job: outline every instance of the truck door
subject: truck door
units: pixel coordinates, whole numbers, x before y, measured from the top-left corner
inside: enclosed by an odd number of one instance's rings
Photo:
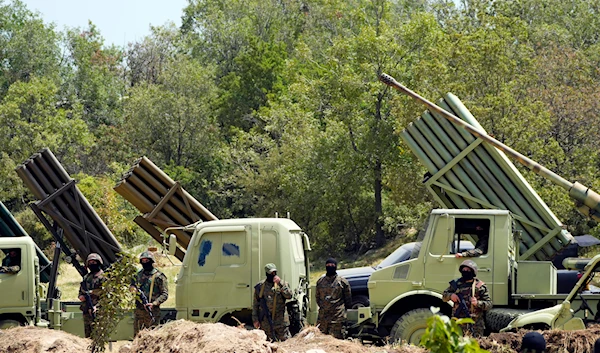
[[[20,268],[18,272],[0,272],[0,288],[2,306],[6,308],[14,308],[26,306],[29,300],[29,295],[30,291],[28,277],[28,273],[33,273],[33,271],[27,271],[24,265],[27,261],[29,255],[26,251],[26,248],[15,246],[13,247],[0,249],[0,259],[3,266],[18,264]],[[11,250],[16,257],[11,258]]]
[[[249,259],[249,252],[250,232],[243,226],[222,227],[206,228],[202,229],[194,244],[193,261],[190,265],[192,268],[190,272],[190,290],[188,294],[189,310],[188,317],[193,321],[211,322],[218,321],[222,315],[237,309],[250,308],[252,304],[251,299],[251,263]]]
[[[487,287],[493,300],[493,290],[492,286],[493,280],[493,235],[491,230],[492,218],[472,218],[456,216],[438,216],[425,258],[424,285],[428,288],[441,293],[449,286],[449,280],[460,278],[459,267],[464,260],[469,259],[477,263],[479,270],[477,278],[488,283]],[[481,256],[456,257],[456,252],[465,252],[469,253],[469,249],[474,249],[481,237],[488,237],[488,243]]]

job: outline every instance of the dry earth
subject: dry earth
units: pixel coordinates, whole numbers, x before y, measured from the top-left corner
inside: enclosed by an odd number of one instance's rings
[[[359,341],[347,340],[339,340],[322,334],[314,327],[309,327],[290,340],[280,343],[271,343],[267,341],[264,332],[228,326],[221,324],[198,324],[187,321],[179,320],[167,324],[154,330],[144,331],[132,342],[120,345],[119,353],[146,353],[157,352],[180,353],[202,352],[271,353],[426,353],[426,349],[405,345],[398,345],[379,347],[362,345]],[[0,332],[0,353],[30,352],[35,353],[78,353],[87,351],[91,341],[64,332],[34,327],[19,327]],[[542,331],[548,342],[548,353],[585,353],[593,351],[593,344],[600,335],[600,326],[595,326],[587,330],[577,331]],[[493,334],[488,337],[479,340],[481,347],[493,353],[517,353],[522,337],[528,331],[521,331],[516,333]]]

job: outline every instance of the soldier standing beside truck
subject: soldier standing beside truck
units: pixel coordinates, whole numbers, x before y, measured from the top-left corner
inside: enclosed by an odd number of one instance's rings
[[[90,253],[87,258],[86,265],[89,271],[84,277],[80,285],[79,294],[79,299],[81,302],[80,308],[83,312],[83,316],[85,336],[87,338],[91,337],[92,327],[96,314],[98,308],[97,307],[101,293],[101,288],[104,281],[103,271],[101,268],[103,261],[100,255],[95,253]]]
[[[443,293],[443,301],[447,302],[451,300],[454,303],[452,312],[452,316],[456,318],[472,318],[475,324],[469,324],[462,328],[464,332],[475,337],[481,337],[484,333],[485,327],[484,312],[492,308],[492,303],[488,290],[483,282],[476,278],[478,268],[476,263],[471,260],[464,260],[459,267],[461,274],[461,278],[451,281],[449,286]]]
[[[316,298],[319,308],[317,324],[323,334],[329,334],[339,339],[343,339],[342,329],[345,319],[345,310],[351,308],[351,289],[347,280],[337,274],[337,261],[330,257],[326,262],[326,275],[322,277],[317,281],[316,290]]]
[[[292,293],[287,282],[281,280],[277,273],[277,269],[274,263],[270,263],[265,266],[266,278],[258,283],[254,288],[254,295],[252,317],[254,327],[262,329],[266,334],[269,340],[274,341],[284,341],[292,336],[289,331],[289,318],[286,309],[286,300],[292,298]]]
[[[141,300],[136,301],[136,308],[134,312],[134,336],[136,336],[140,330],[157,326],[160,320],[160,305],[168,299],[168,280],[164,274],[154,267],[155,260],[151,252],[145,251],[140,256],[140,262],[143,268],[137,273],[135,281],[132,284],[132,291],[138,291]]]

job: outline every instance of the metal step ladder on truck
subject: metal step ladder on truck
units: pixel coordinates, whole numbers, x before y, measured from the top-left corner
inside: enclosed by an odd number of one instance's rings
[[[381,81],[426,105],[428,110],[402,132],[401,136],[413,153],[427,167],[425,186],[442,208],[431,212],[427,227],[420,240],[421,246],[408,261],[376,271],[370,276],[368,284],[371,307],[348,311],[351,334],[372,339],[390,336],[392,341],[401,340],[418,343],[426,328],[426,319],[432,315],[430,307],[439,307],[443,314],[451,315],[451,305],[442,301],[442,293],[452,279],[459,277],[458,267],[465,258],[457,258],[454,253],[460,241],[470,241],[475,244],[483,235],[489,238],[487,249],[482,256],[469,258],[479,266],[478,278],[485,282],[495,307],[486,314],[486,325],[489,332],[498,332],[519,316],[535,310],[562,307],[569,300],[569,307],[578,308],[585,301],[589,307],[596,308],[600,299],[600,294],[584,293],[576,297],[572,294],[587,279],[582,277],[570,294],[557,294],[556,268],[551,261],[573,238],[505,155],[512,157],[530,169],[567,190],[582,213],[596,220],[600,219],[600,196],[585,186],[568,181],[489,136],[455,95],[448,94],[437,104],[432,103],[402,85],[390,76],[382,74]],[[565,328],[574,327],[578,318],[584,318],[590,310],[567,310],[561,314],[575,316],[570,319],[555,321],[550,327]],[[548,323],[514,320],[512,327],[542,327]]]

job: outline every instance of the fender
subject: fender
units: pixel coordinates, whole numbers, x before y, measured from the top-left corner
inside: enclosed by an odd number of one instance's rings
[[[508,326],[500,330],[500,332],[505,332],[514,329],[520,328],[528,325],[537,324],[544,324],[549,326],[547,327],[552,327],[553,320],[556,316],[560,312],[562,308],[562,304],[561,304],[548,308],[524,314],[512,320],[508,325]]]
[[[380,314],[380,316],[384,315],[390,308],[394,306],[394,304],[403,299],[411,296],[418,295],[425,295],[429,296],[434,297],[442,301],[442,295],[437,292],[432,291],[428,290],[416,290],[414,291],[410,291],[402,294],[398,296],[389,302],[383,309]],[[451,308],[451,306],[450,302],[445,303],[450,306]]]

